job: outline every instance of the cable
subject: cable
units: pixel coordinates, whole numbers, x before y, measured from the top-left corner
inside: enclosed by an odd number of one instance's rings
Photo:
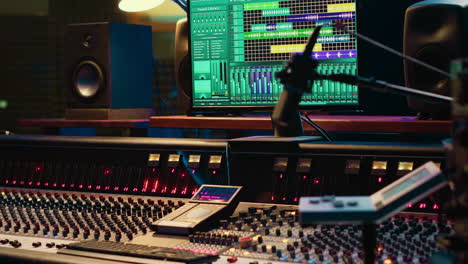
[[[349,30],[343,22],[339,21],[334,24],[337,28],[342,30],[349,34],[350,34],[367,42],[378,47],[383,49],[400,57],[404,59],[412,62],[419,65],[445,76],[450,79],[452,78],[452,74],[442,70],[425,62],[404,54],[379,42],[368,37],[355,31]]]
[[[330,135],[322,128],[317,124],[310,119],[308,115],[305,114],[305,115],[301,115],[301,119],[305,122],[311,126],[328,141],[331,142],[333,141]],[[305,118],[303,117],[305,116]]]

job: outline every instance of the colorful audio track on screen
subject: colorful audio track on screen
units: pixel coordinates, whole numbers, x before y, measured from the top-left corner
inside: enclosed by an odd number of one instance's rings
[[[355,37],[333,27],[334,22],[341,21],[352,31],[356,30],[356,0],[302,0],[272,1],[246,0],[190,0],[191,51],[192,57],[193,107],[248,106],[272,106],[276,104],[283,87],[275,77],[275,73],[281,70],[292,54],[299,53],[303,51],[309,36],[318,25],[323,26],[312,56],[319,61],[318,72],[324,74],[340,73],[357,74],[357,45]],[[311,92],[303,96],[301,105],[349,105],[358,105],[358,87],[329,81],[316,81]]]

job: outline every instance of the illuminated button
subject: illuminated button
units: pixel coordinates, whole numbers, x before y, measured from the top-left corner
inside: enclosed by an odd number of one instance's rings
[[[209,162],[208,167],[211,169],[219,169],[221,167],[222,157],[221,155],[211,155],[209,159]]]
[[[231,257],[226,260],[230,263],[234,263],[238,261],[238,258],[236,257]]]
[[[371,175],[377,175],[381,176],[386,174],[387,166],[387,161],[373,161],[372,164],[372,168]]]
[[[180,162],[180,155],[176,154],[170,154],[168,160],[168,167],[173,168],[178,167]]]
[[[240,248],[244,249],[249,248],[252,244],[252,238],[250,237],[242,237],[244,238],[240,238],[239,241]]]
[[[189,155],[188,164],[188,168],[196,169],[200,167],[200,165],[201,155]]]
[[[345,173],[346,174],[359,174],[360,166],[360,160],[346,160]]]
[[[160,158],[160,154],[149,154],[148,161],[148,166],[150,166],[154,167],[159,166]]]
[[[399,176],[404,175],[412,171],[413,169],[414,163],[412,162],[399,162],[398,165],[398,169],[397,173]]]
[[[296,168],[296,172],[301,173],[308,173],[310,172],[312,159],[300,158],[298,161]],[[286,164],[287,166],[287,163]]]
[[[399,162],[398,166],[398,170],[409,170],[409,171],[413,170],[413,167],[414,163],[412,162]]]
[[[276,172],[285,172],[287,170],[288,162],[288,158],[276,158],[274,162],[273,171]]]

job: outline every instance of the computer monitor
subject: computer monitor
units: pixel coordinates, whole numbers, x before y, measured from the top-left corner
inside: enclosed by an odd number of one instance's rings
[[[221,111],[258,109],[272,109],[278,100],[283,87],[274,74],[282,69],[292,54],[302,52],[309,37],[317,25],[323,26],[312,56],[319,61],[318,72],[324,74],[339,73],[356,74],[358,67],[357,41],[354,36],[332,26],[333,21],[341,21],[351,30],[356,30],[356,0],[282,0],[278,1],[258,0],[190,0],[188,16],[190,31],[190,38],[189,42],[192,67],[192,111]],[[357,86],[324,80],[315,82],[311,93],[305,93],[299,106],[304,109],[356,108],[359,104],[359,91]]]

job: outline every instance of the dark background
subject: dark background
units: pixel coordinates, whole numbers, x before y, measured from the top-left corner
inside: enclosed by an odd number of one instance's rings
[[[9,103],[5,109],[0,109],[0,129],[15,130],[17,120],[23,118],[62,118],[65,106],[65,77],[63,73],[65,48],[63,42],[65,26],[70,23],[111,21],[112,22],[129,22],[128,15],[117,9],[118,0],[35,0],[33,1],[6,1],[0,11],[0,30],[1,34],[0,49],[2,56],[0,67],[0,101],[5,100]],[[398,1],[362,0],[358,3],[358,31],[398,50],[402,50],[402,39],[405,8],[418,1],[402,0]],[[177,90],[175,86],[174,75],[173,48],[174,32],[153,32],[153,51],[155,62],[153,99],[156,115],[173,115],[183,113],[183,107],[177,104]],[[359,55],[361,59],[360,69],[362,76],[373,76],[379,79],[399,84],[404,84],[401,58],[365,43],[359,46]],[[362,99],[364,114],[371,115],[415,115],[407,107],[405,97],[364,91]]]

